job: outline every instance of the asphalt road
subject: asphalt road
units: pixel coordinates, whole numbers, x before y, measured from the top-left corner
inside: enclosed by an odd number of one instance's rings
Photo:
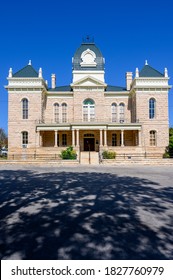
[[[173,259],[173,166],[123,166],[119,167],[103,166],[46,167],[0,165],[0,186],[1,190],[0,201],[0,259],[62,259],[81,259],[120,259]]]

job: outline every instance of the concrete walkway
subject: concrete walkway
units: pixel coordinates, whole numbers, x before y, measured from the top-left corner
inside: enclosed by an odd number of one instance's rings
[[[128,259],[173,259],[173,168],[169,166],[156,167],[150,166],[131,166],[125,167],[95,166],[52,167],[10,166],[0,165],[0,186],[1,190],[0,201],[0,259]]]

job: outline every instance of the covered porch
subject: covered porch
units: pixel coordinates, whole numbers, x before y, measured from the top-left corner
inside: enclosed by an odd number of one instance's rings
[[[45,148],[56,150],[61,150],[69,146],[73,146],[76,150],[81,151],[94,151],[98,152],[106,149],[110,149],[114,150],[116,149],[120,150],[126,147],[142,147],[141,125],[139,124],[131,125],[133,124],[125,125],[114,125],[104,124],[100,125],[90,124],[81,125],[75,124],[60,126],[51,126],[47,127],[43,126],[37,126],[36,130],[37,138],[36,144],[37,150]]]

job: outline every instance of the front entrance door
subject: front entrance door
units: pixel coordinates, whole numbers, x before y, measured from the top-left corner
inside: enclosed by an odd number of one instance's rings
[[[95,151],[95,138],[84,138],[84,151],[90,151],[88,150],[92,151]]]

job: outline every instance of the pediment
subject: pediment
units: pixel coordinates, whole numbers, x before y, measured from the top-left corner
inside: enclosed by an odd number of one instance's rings
[[[97,79],[92,77],[93,76],[85,76],[85,77],[77,81],[76,81],[73,83],[71,85],[72,88],[77,87],[106,87],[107,85],[107,84]]]

